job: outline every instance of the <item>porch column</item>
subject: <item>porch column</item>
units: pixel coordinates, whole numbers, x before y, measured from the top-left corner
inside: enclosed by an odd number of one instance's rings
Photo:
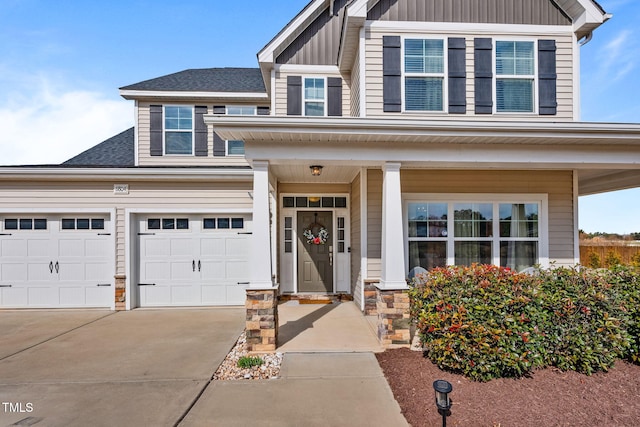
[[[269,178],[269,166],[268,161],[253,161],[253,169],[254,173],[253,184],[253,230],[251,242],[251,271],[249,288],[256,289],[269,289],[274,287],[272,276],[270,225]]]
[[[380,288],[386,290],[396,290],[407,289],[405,269],[405,262],[401,192],[400,163],[386,163],[383,167],[382,234],[382,266]]]

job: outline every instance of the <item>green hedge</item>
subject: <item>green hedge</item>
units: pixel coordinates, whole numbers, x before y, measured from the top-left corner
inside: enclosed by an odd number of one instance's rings
[[[640,282],[638,270],[618,266],[611,270],[567,269],[538,270],[534,275],[516,273],[508,269],[487,265],[474,265],[470,267],[452,267],[436,269],[415,279],[410,290],[412,316],[416,323],[428,357],[442,368],[461,373],[474,380],[483,381],[503,377],[520,377],[538,368],[549,366],[591,374],[596,371],[606,371],[619,358],[625,358],[638,363],[640,312]]]

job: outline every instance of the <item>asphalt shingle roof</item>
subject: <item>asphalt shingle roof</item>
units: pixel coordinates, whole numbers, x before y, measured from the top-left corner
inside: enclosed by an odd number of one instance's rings
[[[110,138],[66,161],[61,166],[93,167],[130,167],[135,165],[135,155],[134,128],[132,127],[115,136]]]
[[[266,92],[262,75],[259,68],[209,68],[205,69],[190,69],[126,86],[119,88],[123,90],[166,91],[224,92]]]

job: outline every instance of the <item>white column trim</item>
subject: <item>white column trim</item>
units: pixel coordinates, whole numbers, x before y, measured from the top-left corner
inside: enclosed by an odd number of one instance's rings
[[[574,225],[573,223],[574,243],[574,264],[576,265],[580,264],[580,251],[579,228],[579,186],[578,171],[573,169],[573,211],[574,215],[573,217]]]
[[[365,280],[368,276],[368,170],[365,168],[361,168],[360,181],[360,191],[361,195],[360,200],[361,232],[360,246],[361,262],[360,286],[361,290],[361,310],[364,311],[365,307],[365,293],[364,295]]]
[[[382,168],[383,174],[382,223],[382,267],[380,285],[380,289],[407,289],[405,269],[405,252],[403,227],[401,180],[400,173],[401,163],[386,162]]]
[[[357,65],[359,68],[359,77],[360,81],[359,83],[360,117],[367,118],[367,107],[366,84],[366,31],[365,27],[361,27],[359,37],[360,37],[359,54],[359,64]]]
[[[270,229],[270,204],[269,165],[268,161],[256,160],[252,165],[254,173],[253,186],[253,231],[250,250],[252,263],[251,268],[250,282],[247,289],[270,289],[274,288],[272,277],[272,273],[271,250],[266,248],[271,248]]]

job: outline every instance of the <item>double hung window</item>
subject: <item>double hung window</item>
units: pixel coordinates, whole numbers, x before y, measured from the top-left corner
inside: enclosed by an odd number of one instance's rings
[[[326,116],[326,95],[325,78],[304,78],[303,94],[304,108],[304,116]]]
[[[404,83],[405,111],[444,111],[444,78],[445,74],[444,39],[404,39]]]
[[[165,154],[182,155],[193,155],[193,107],[189,106],[164,106],[164,144]]]
[[[540,263],[542,249],[540,213],[542,208],[541,202],[481,202],[449,201],[445,202],[437,201],[411,201],[407,204],[408,262],[409,271],[419,266],[427,270],[448,265],[494,264],[520,271]]]
[[[496,41],[495,47],[496,87],[496,104],[497,112],[533,112],[535,95],[535,47],[533,41]]]

